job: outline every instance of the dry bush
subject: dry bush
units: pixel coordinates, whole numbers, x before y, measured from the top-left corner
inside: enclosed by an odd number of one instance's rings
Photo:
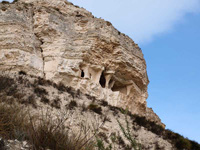
[[[25,129],[26,131],[28,121],[27,114],[26,112],[22,112],[22,107],[20,107],[13,103],[14,104],[10,105],[3,103],[0,100],[0,136],[6,139],[15,139],[22,140],[26,139],[26,134]]]
[[[10,105],[0,102],[0,137],[3,137],[5,139],[16,139],[21,141],[26,139],[32,147],[33,150],[45,149],[60,150],[94,150],[95,145],[92,139],[88,139],[86,134],[81,130],[79,134],[76,134],[69,130],[66,125],[66,118],[62,116],[58,117],[53,117],[48,110],[46,114],[42,114],[39,116],[32,116],[20,106],[14,103]]]
[[[67,109],[72,110],[79,105],[77,103],[75,100],[74,100],[70,101],[70,102],[66,107]]]
[[[87,139],[82,136],[83,131],[80,131],[80,134],[76,134],[72,132],[68,127],[67,129],[66,122],[67,118],[63,117],[58,117],[58,115],[55,119],[51,119],[54,117],[47,111],[47,113],[41,117],[36,119],[31,117],[30,120],[30,127],[28,132],[29,140],[33,146],[34,150],[42,149],[63,150],[93,150],[94,148],[94,142],[91,140],[87,141]]]
[[[96,104],[92,103],[88,106],[88,109],[100,115],[102,114],[102,108]]]

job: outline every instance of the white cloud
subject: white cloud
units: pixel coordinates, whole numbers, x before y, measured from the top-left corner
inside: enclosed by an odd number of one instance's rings
[[[113,23],[113,24],[117,29],[133,38],[137,43],[142,44],[146,43],[152,40],[156,35],[160,35],[161,33],[165,33],[170,31],[176,23],[182,21],[187,13],[193,13],[200,12],[200,0],[68,0],[75,4],[85,8],[93,13],[95,16],[100,17]],[[9,1],[14,1],[12,0],[6,0]]]
[[[170,31],[176,23],[184,19],[184,16],[188,13],[195,13],[200,10],[200,0],[70,0],[75,4],[85,8],[93,13],[95,16],[103,18],[112,22],[114,26],[122,32],[130,36],[137,42],[141,44],[151,41],[156,35]]]

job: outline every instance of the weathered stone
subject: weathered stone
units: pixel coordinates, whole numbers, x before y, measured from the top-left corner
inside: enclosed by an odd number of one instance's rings
[[[14,72],[22,70],[32,75],[42,76],[55,82],[61,82],[68,86],[71,86],[100,99],[105,99],[109,104],[129,110],[133,113],[145,116],[149,119],[159,124],[162,124],[158,116],[148,109],[146,105],[146,100],[148,96],[147,87],[149,83],[146,70],[146,64],[141,49],[127,36],[121,33],[117,30],[108,22],[102,19],[96,18],[89,12],[70,3],[64,0],[19,0],[12,4],[0,4],[0,70]]]

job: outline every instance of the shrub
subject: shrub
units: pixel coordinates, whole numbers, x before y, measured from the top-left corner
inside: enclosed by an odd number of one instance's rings
[[[107,102],[103,100],[101,101],[101,105],[105,107],[106,106],[108,106],[108,102]]]
[[[64,91],[62,92],[66,91],[66,86],[65,88],[64,84],[60,83],[57,85],[57,89],[60,91]]]
[[[97,98],[88,94],[85,94],[86,97],[90,100],[95,101],[96,99]]]
[[[98,114],[102,114],[102,108],[99,106],[93,103],[92,103],[88,106],[88,110],[89,109]]]
[[[35,94],[39,97],[48,95],[48,91],[47,93],[46,89],[38,87],[37,86],[34,90]]]
[[[84,149],[92,150],[93,146],[93,143],[90,141],[87,142],[83,139],[79,138],[74,134],[73,133],[70,135],[66,126],[65,125],[66,118],[58,118],[55,120],[51,120],[52,116],[48,114],[47,113],[46,117],[40,118],[39,123],[37,120],[31,119],[31,126],[28,132],[29,137],[30,139],[29,140],[33,146],[34,150],[43,149],[63,150],[86,150]]]
[[[112,24],[108,21],[106,21],[107,26],[111,26]]]
[[[62,92],[68,92],[74,99],[75,96],[79,96],[75,94],[75,90],[71,87],[68,87],[64,85],[64,84],[60,82],[60,83],[55,85],[54,83],[54,88],[55,88]],[[80,90],[78,93],[80,94]]]
[[[102,138],[104,142],[105,141],[107,143],[109,143],[107,135],[103,132],[99,132],[98,135],[98,136]]]
[[[9,2],[7,1],[2,1],[2,4],[9,4]]]
[[[0,76],[0,82],[1,80],[0,88],[0,92],[2,92],[8,89],[14,84],[15,84],[14,79],[8,78],[10,77]]]
[[[126,127],[126,128],[122,126],[122,125],[118,119],[117,120],[117,121],[124,136],[130,143],[130,145],[126,146],[129,150],[129,148],[132,149],[133,148],[135,150],[141,150],[141,148],[140,144],[137,143],[131,134],[131,133],[128,120],[127,117],[127,115],[125,115]]]
[[[140,126],[142,126],[146,128],[152,132],[158,135],[162,135],[165,130],[162,126],[158,125],[155,123],[146,119],[145,117],[141,117],[136,115],[134,115],[134,122],[135,122]]]
[[[176,148],[180,150],[184,149],[187,150],[191,150],[191,144],[189,140],[185,138],[181,137],[180,136],[177,140],[176,145],[175,143]]]
[[[18,0],[15,0],[11,3],[15,3],[19,1]]]
[[[42,96],[41,98],[41,102],[45,104],[48,104],[49,103],[49,99],[45,96]]]
[[[73,101],[69,101],[71,102],[69,103],[67,108],[71,110],[78,106],[76,101],[72,100]]]
[[[27,113],[25,112],[20,111],[23,110],[22,107],[17,106],[16,104],[8,105],[1,102],[0,103],[0,136],[6,139],[16,139],[21,140],[25,138],[26,138],[26,133],[24,132],[27,125]]]
[[[96,138],[96,146],[98,150],[112,150],[112,145],[111,144],[107,147],[105,146],[103,140],[97,137]]]
[[[11,86],[5,91],[8,96],[12,96],[13,95],[14,96],[19,96],[18,93],[17,85],[13,85]],[[17,98],[18,98],[19,97],[17,97]]]
[[[30,95],[27,99],[27,101],[24,101],[24,104],[31,104],[33,106],[31,107],[37,108],[37,104],[35,99],[35,95],[31,94],[33,95]]]
[[[194,150],[200,150],[200,144],[198,144],[198,143],[194,141],[190,141],[191,143],[191,149]]]
[[[68,128],[65,125],[66,118],[59,118],[59,117],[53,120],[52,117],[48,111],[47,114],[39,116],[32,116],[28,115],[29,113],[23,110],[20,106],[15,104],[9,105],[5,104],[1,102],[0,105],[0,136],[4,138],[5,139],[9,139],[26,140],[32,145],[32,149],[35,150],[42,149],[65,150],[93,150],[95,145],[94,146],[94,142],[90,139],[91,140],[86,140],[87,135],[81,136],[80,135],[82,134],[78,134],[78,136],[74,133],[68,132]],[[84,131],[80,131],[80,133],[82,132]],[[85,137],[83,138],[80,137]]]
[[[61,108],[60,105],[60,100],[58,96],[56,99],[55,98],[51,104],[52,107],[59,109]]]
[[[184,150],[182,149],[189,150],[200,150],[200,146],[197,142],[191,141],[186,138],[185,138],[179,134],[177,133],[172,132],[174,131],[169,130],[165,130],[163,137],[168,140],[179,150]]]

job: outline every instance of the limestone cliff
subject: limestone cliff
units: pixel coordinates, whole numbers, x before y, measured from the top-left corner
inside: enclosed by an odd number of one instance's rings
[[[84,93],[94,96],[98,99],[104,99],[111,105],[119,107],[126,108],[134,114],[137,114],[157,123],[164,126],[161,122],[159,118],[151,109],[147,108],[146,101],[148,96],[147,87],[149,82],[146,70],[146,64],[141,49],[127,36],[121,33],[113,27],[111,23],[102,19],[96,18],[89,12],[70,3],[64,0],[18,0],[11,4],[7,3],[0,4],[0,70],[13,72],[24,71],[31,75],[39,76],[53,81],[57,83],[61,82],[66,86],[71,86],[82,91]]]

